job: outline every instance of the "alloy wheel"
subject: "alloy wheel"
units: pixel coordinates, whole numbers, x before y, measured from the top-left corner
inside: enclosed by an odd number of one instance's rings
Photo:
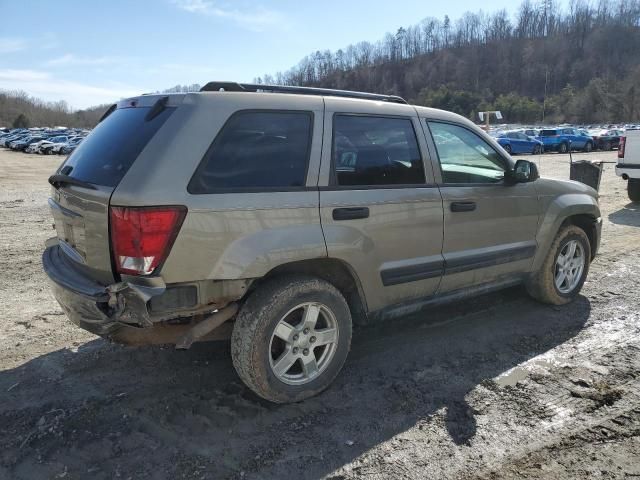
[[[555,275],[554,279],[555,285],[559,292],[565,294],[569,294],[579,285],[584,269],[586,260],[583,247],[577,240],[571,240],[565,244],[559,253],[555,265]]]
[[[291,385],[301,385],[311,382],[329,366],[336,352],[339,333],[338,324],[332,311],[324,304],[313,302],[308,302],[295,307],[285,314],[277,324],[271,336],[269,348],[269,359],[272,372],[282,382]]]

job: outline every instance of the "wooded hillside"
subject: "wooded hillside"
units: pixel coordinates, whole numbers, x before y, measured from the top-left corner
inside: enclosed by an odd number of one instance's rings
[[[46,102],[30,96],[26,93],[21,91],[0,91],[0,127],[60,126],[93,128],[108,107],[108,105],[97,106],[84,110],[72,111],[66,102],[62,101],[56,102]]]
[[[597,1],[573,0],[564,11],[555,0],[525,0],[513,16],[504,9],[494,13],[466,13],[459,20],[427,18],[418,24],[397,30],[375,43],[363,42],[335,51],[318,51],[306,57],[289,71],[256,79],[257,83],[313,86],[374,92],[401,95],[413,103],[447,109],[473,118],[478,110],[500,109],[508,122],[615,122],[640,121],[640,0]]]

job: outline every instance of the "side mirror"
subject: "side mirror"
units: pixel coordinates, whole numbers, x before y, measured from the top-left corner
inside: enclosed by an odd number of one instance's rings
[[[539,178],[539,173],[536,164],[527,160],[519,159],[521,160],[517,160],[514,168],[512,172],[511,177],[514,183],[525,183],[534,181]]]

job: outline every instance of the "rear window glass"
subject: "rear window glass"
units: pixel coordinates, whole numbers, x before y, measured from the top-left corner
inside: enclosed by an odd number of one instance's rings
[[[543,130],[540,132],[540,136],[555,136],[558,134],[557,130]]]
[[[149,113],[150,107],[116,109],[94,129],[74,151],[59,170],[72,168],[67,174],[72,177],[93,184],[114,187],[118,184],[146,145],[176,108],[167,108],[147,122],[144,117]]]
[[[216,138],[197,170],[189,184],[188,191],[193,194],[203,194],[234,190],[283,190],[305,187],[310,150],[312,129],[312,112],[247,111],[237,113],[231,117]]]
[[[372,117],[360,115],[335,115],[334,120],[333,151],[333,164],[336,185],[345,186],[410,185],[425,183],[424,167],[411,119],[402,118]]]

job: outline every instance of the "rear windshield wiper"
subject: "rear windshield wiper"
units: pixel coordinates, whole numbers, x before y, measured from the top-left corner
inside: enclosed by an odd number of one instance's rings
[[[58,190],[62,185],[72,185],[94,190],[96,190],[95,186],[89,183],[83,181],[64,174],[55,174],[49,177],[48,182]]]

